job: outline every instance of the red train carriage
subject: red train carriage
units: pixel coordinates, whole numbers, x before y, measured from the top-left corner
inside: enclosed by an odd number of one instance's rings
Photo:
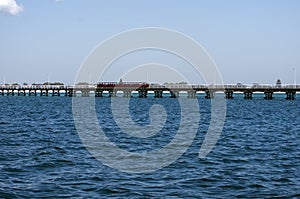
[[[101,82],[97,84],[97,88],[108,89],[112,89],[116,87],[121,88],[135,88],[133,89],[140,88],[148,88],[149,86],[149,84],[145,82]]]

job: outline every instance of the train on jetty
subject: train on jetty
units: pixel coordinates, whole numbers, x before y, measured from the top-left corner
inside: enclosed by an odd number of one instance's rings
[[[107,89],[124,88],[141,89],[145,89],[149,88],[150,85],[146,82],[125,82],[119,81],[121,82],[100,82],[95,86],[99,89]]]

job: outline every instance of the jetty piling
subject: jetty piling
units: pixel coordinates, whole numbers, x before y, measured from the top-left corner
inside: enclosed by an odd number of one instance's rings
[[[269,100],[273,99],[273,95],[272,97],[273,93],[273,91],[272,90],[268,90],[264,92],[265,96],[264,98],[267,100]]]
[[[246,100],[251,99],[252,99],[252,94],[254,93],[250,90],[246,90],[245,92],[244,90],[244,99],[248,99]]]
[[[225,93],[225,98],[228,99],[233,99],[233,91],[231,90],[227,90],[223,92]]]
[[[205,92],[206,95],[205,96],[206,99],[213,99],[214,97],[214,92],[207,90]]]
[[[286,94],[286,99],[289,100],[294,100],[296,95],[296,92],[294,91],[287,91]]]

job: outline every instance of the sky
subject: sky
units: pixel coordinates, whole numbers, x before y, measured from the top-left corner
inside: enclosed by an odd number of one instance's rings
[[[97,45],[113,35],[131,29],[147,27],[157,27],[166,28],[178,31],[192,38],[204,47],[217,66],[224,82],[228,84],[235,84],[239,82],[246,84],[258,83],[265,84],[274,84],[278,78],[285,84],[300,83],[300,0],[211,0],[205,1],[197,0],[193,1],[159,0],[144,1],[136,0],[119,1],[115,0],[106,1],[94,0],[0,0],[0,83],[38,83],[59,81],[68,84],[73,84],[80,66],[89,54]],[[111,76],[111,81],[116,81],[115,77]],[[155,77],[155,72],[150,75]]]

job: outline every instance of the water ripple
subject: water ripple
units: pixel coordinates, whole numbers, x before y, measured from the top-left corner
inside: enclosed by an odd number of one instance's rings
[[[300,198],[300,120],[299,116],[300,100],[291,101],[279,100],[248,100],[236,99],[227,101],[227,115],[225,125],[219,141],[211,153],[204,159],[198,159],[198,152],[209,124],[210,117],[209,100],[199,99],[201,114],[199,130],[196,138],[185,154],[174,163],[156,172],[147,174],[129,174],[120,172],[104,165],[91,156],[81,142],[74,125],[71,107],[71,99],[62,97],[0,97],[0,109],[1,113],[0,126],[0,198],[100,198],[104,197],[115,198],[231,198],[241,197],[252,198]],[[178,106],[176,99],[134,99],[131,103],[131,113],[134,121],[142,125],[149,124],[148,110],[151,104],[159,103],[167,109],[168,117],[165,127],[156,135],[146,140],[130,137],[121,132],[111,117],[109,98],[96,99],[96,107],[100,124],[104,124],[104,130],[109,138],[122,148],[131,151],[142,152],[160,148],[168,143],[176,133],[180,116],[177,109],[172,112],[172,107]]]

